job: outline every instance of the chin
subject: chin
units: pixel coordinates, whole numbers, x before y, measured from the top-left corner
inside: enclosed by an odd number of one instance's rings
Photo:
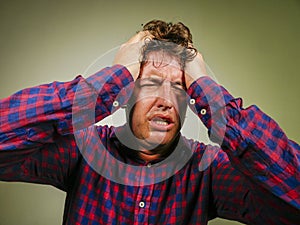
[[[148,142],[154,145],[167,145],[171,143],[176,139],[177,135],[177,134],[172,135],[165,132],[151,132],[151,133],[147,139]]]

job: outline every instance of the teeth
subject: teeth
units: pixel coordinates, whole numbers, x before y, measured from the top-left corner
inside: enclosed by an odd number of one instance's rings
[[[156,124],[161,125],[167,125],[169,124],[165,121],[155,121]]]

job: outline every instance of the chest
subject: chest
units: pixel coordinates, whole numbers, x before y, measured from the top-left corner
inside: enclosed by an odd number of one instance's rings
[[[206,224],[208,215],[210,190],[210,185],[209,174],[200,172],[191,164],[186,166],[169,178],[160,182],[147,185],[139,185],[133,186],[121,184],[112,181],[98,174],[87,165],[84,166],[71,193],[67,198],[68,206],[69,210],[65,211],[66,224],[158,224]],[[142,174],[135,179],[144,179]]]

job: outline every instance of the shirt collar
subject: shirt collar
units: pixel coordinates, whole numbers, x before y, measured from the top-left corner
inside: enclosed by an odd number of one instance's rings
[[[174,148],[170,150],[167,154],[158,159],[148,162],[146,162],[139,157],[137,149],[137,144],[132,136],[132,132],[128,131],[129,127],[126,123],[125,125],[118,127],[114,127],[114,131],[110,137],[111,141],[115,144],[117,152],[118,152],[118,157],[116,154],[112,153],[114,157],[115,157],[124,162],[134,165],[145,165],[150,163],[153,165],[159,163],[165,159],[170,156],[175,160],[177,159],[179,153],[182,160],[184,157],[190,157],[192,153],[191,147],[188,141],[180,133],[174,143]],[[174,152],[175,150],[175,154],[173,154]]]

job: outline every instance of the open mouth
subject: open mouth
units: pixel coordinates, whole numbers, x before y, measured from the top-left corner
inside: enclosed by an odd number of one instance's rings
[[[169,125],[171,121],[169,119],[165,118],[156,117],[151,120],[158,125],[165,126]]]
[[[158,130],[165,131],[171,129],[174,125],[174,123],[170,117],[160,116],[154,116],[154,117],[150,119],[150,127],[154,130]]]

